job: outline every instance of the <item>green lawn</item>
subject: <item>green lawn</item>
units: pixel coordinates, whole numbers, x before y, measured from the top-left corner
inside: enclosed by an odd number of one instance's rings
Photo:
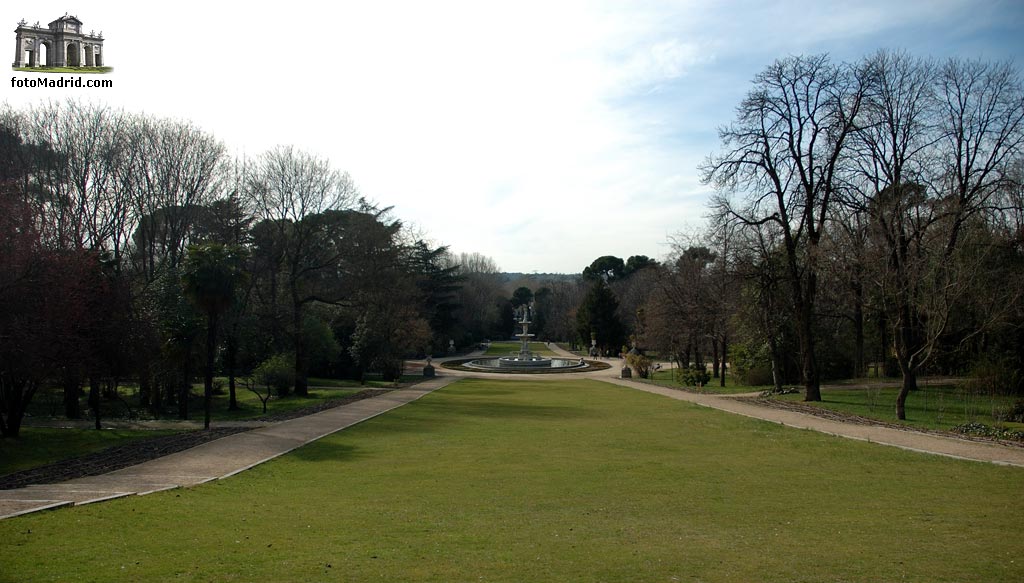
[[[306,398],[290,395],[284,398],[272,397],[268,402],[267,414],[283,412],[314,405],[321,401],[341,398],[364,389],[375,388],[391,388],[393,383],[370,379],[364,386],[355,380],[346,380],[311,378],[309,382],[309,394]],[[263,416],[262,406],[257,396],[244,388],[240,380],[236,389],[236,397],[240,410],[228,411],[228,383],[226,378],[216,378],[222,387],[223,394],[214,394],[211,406],[211,416],[213,420],[243,420]],[[150,419],[153,415],[139,404],[137,385],[126,383],[119,387],[120,399],[103,401],[102,410],[104,419],[124,419],[129,417],[129,406],[132,417]],[[62,391],[55,387],[47,387],[37,393],[29,407],[30,414],[41,417],[63,417]],[[203,383],[194,383],[190,403],[190,418],[203,419]],[[177,407],[168,407],[161,418],[177,419]],[[80,400],[83,417],[88,415],[88,399],[84,395]],[[403,382],[420,379],[404,378]]]
[[[310,388],[308,396],[300,397],[293,394],[283,398],[273,397],[267,402],[267,414],[282,413],[316,405],[320,402],[335,399],[339,399],[357,392],[363,388],[373,388],[368,386],[360,388]],[[242,420],[255,418],[263,416],[262,405],[255,394],[240,387],[235,391],[239,409],[235,411],[228,410],[228,395],[215,395],[211,407],[211,417],[212,421],[223,420]],[[195,398],[192,403],[192,418],[203,419],[203,403],[201,398]],[[196,392],[201,394],[203,387],[199,386]]]
[[[55,429],[23,427],[19,440],[0,439],[0,475],[31,468],[97,451],[132,440],[175,433],[179,430],[96,430],[92,428],[67,428]],[[310,379],[311,385],[308,397],[291,396],[268,400],[267,415],[283,413],[317,405],[322,402],[346,397],[361,390],[391,384],[378,381],[368,382],[366,386],[360,386],[358,382],[327,379]],[[255,419],[264,415],[261,404],[255,394],[239,387],[237,392],[238,410],[228,411],[228,395],[214,395],[211,416],[214,427],[220,421]],[[195,385],[189,418],[196,420],[203,420],[202,385]],[[104,404],[105,421],[124,419],[124,405],[116,400]],[[133,387],[123,387],[123,393],[127,400],[132,400]],[[172,421],[177,420],[177,416],[171,413],[163,418]],[[83,415],[88,413],[83,401]],[[139,415],[145,411],[135,411]]]
[[[921,385],[918,391],[909,395],[906,407],[907,419],[904,423],[912,426],[935,429],[949,429],[968,422],[978,422],[990,425],[998,424],[1013,429],[1024,430],[1024,423],[1000,423],[993,418],[993,413],[1012,404],[1016,398],[1007,396],[974,394],[955,385]],[[897,423],[895,408],[896,400],[899,390],[899,386],[869,386],[869,388],[853,388],[823,387],[821,402],[806,404],[889,422]],[[803,401],[803,394],[782,395],[775,398],[793,401]]]
[[[521,346],[520,342],[514,341],[491,342],[489,349],[485,352],[485,356],[504,356],[513,353],[518,353]],[[548,349],[544,342],[529,342],[529,350],[534,353],[541,356],[557,356],[554,352]]]
[[[0,475],[7,474],[44,465],[61,460],[80,456],[134,440],[175,433],[174,431],[121,430],[106,430],[58,429],[23,427],[19,439],[0,439]]]
[[[736,394],[756,392],[766,389],[767,387],[751,386],[738,383],[734,375],[726,374],[726,387],[720,387],[720,380],[713,377],[709,383],[700,389],[700,392],[715,394]],[[650,381],[656,384],[673,388],[678,388],[696,392],[696,387],[685,386],[674,375],[674,369],[663,369],[654,372]],[[633,379],[642,381],[644,379]]]
[[[1020,516],[1024,515],[1024,470],[919,454],[760,422],[594,381],[531,382],[488,380],[463,381],[227,480],[198,487],[0,520],[0,581],[662,581],[811,582],[828,581],[1020,581]]]

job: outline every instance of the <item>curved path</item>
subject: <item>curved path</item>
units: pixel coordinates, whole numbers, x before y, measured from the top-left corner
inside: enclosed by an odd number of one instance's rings
[[[581,373],[545,374],[500,374],[472,373],[445,369],[445,373],[464,377],[487,378],[505,378],[538,380],[563,380],[567,378],[590,378],[744,416],[777,423],[796,428],[816,431],[836,436],[881,444],[918,452],[1024,468],[1024,448],[969,440],[883,426],[851,424],[793,411],[759,406],[732,395],[699,394],[632,380],[619,378],[622,360],[613,359],[597,359],[612,363],[612,369]],[[579,357],[552,344],[547,347],[560,356]]]
[[[195,485],[229,477],[316,440],[415,400],[460,378],[521,379],[548,381],[589,378],[758,419],[844,437],[961,459],[1024,467],[1024,448],[1003,446],[880,426],[850,424],[791,411],[763,407],[727,396],[691,393],[618,377],[621,360],[610,359],[613,368],[594,372],[554,374],[494,374],[438,369],[438,376],[411,386],[307,416],[276,423],[209,442],[197,447],[103,475],[76,479],[57,484],[39,485],[0,491],[0,519],[51,508],[89,503]],[[576,356],[552,345],[550,350],[563,355]]]

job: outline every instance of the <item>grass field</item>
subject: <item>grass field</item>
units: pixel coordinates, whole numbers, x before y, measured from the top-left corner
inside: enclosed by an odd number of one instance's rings
[[[475,380],[460,383],[227,480],[193,488],[20,517],[0,522],[0,581],[706,581],[1020,581],[1019,517],[1024,513],[1024,470],[919,454],[777,426],[592,381],[538,382]]]
[[[374,388],[391,388],[393,383],[370,379],[364,386],[355,380],[343,380],[310,378],[309,383],[310,388],[308,397],[298,397],[293,394],[283,398],[272,397],[268,403],[268,415],[313,405],[320,401],[340,398],[363,389]],[[211,406],[212,420],[242,420],[263,416],[262,405],[255,394],[245,389],[240,380],[236,389],[236,397],[239,407],[238,411],[228,411],[228,383],[226,378],[216,378],[222,388],[222,394],[214,394]],[[102,409],[103,417],[108,419],[121,418],[152,418],[151,414],[139,404],[138,386],[129,383],[119,386],[120,399],[103,401]],[[41,417],[59,417],[63,415],[62,392],[58,387],[46,387],[36,395],[29,407],[29,414]],[[197,383],[193,385],[189,416],[201,419],[203,414],[203,383]],[[167,408],[162,418],[177,419],[176,406]],[[85,395],[79,400],[84,415],[88,415],[88,399]],[[407,383],[412,378],[404,378]]]
[[[3,475],[40,466],[57,461],[80,456],[134,440],[169,434],[175,431],[121,430],[99,430],[59,429],[26,427],[21,430],[19,439],[0,439],[0,475]]]
[[[498,342],[492,342],[484,356],[504,356],[512,353],[516,353],[520,350],[521,344],[515,341],[502,341]],[[529,350],[534,353],[541,356],[557,356],[554,352],[548,349],[543,342],[529,342]]]
[[[738,383],[734,375],[726,374],[726,387],[721,387],[719,378],[712,378],[710,382],[700,389],[700,392],[715,394],[734,394],[756,392],[768,387],[761,387],[745,385]],[[696,391],[695,387],[684,386],[675,376],[677,372],[672,369],[663,369],[653,373],[650,380],[656,384],[676,388],[682,388],[687,390]]]
[[[998,421],[993,414],[1011,406],[1016,399],[1009,396],[976,394],[955,385],[930,384],[922,386],[908,397],[906,408],[907,420],[902,422],[896,419],[895,404],[900,387],[892,386],[873,386],[854,388],[827,387],[822,389],[822,401],[806,404],[893,423],[904,423],[911,426],[935,429],[949,429],[968,422],[978,422],[990,425],[996,424],[1018,430],[1024,429],[1024,424]],[[775,397],[782,400],[803,401],[801,393]]]
[[[92,428],[47,428],[23,427],[19,439],[0,439],[0,475],[31,468],[97,451],[133,440],[178,432],[170,430],[139,430],[105,429],[99,432]],[[344,381],[325,379],[312,379],[308,397],[290,396],[268,400],[267,414],[283,413],[316,405],[324,401],[343,398],[364,389],[391,384],[372,381],[362,388],[357,381]],[[237,391],[238,410],[228,411],[228,395],[214,395],[211,414],[213,426],[222,421],[255,419],[264,415],[262,406],[255,394],[240,387]],[[50,402],[60,404],[60,391],[52,390],[39,396],[32,410],[33,414],[45,417],[60,409]],[[104,402],[104,422],[119,421],[129,418],[123,401]],[[190,405],[190,417],[195,420],[203,420],[202,385],[196,385]],[[133,387],[122,387],[122,394],[130,404],[135,397]],[[150,417],[147,411],[135,408],[132,415]],[[176,420],[177,416],[172,413],[165,416],[166,420]],[[83,415],[87,415],[88,411],[83,397]]]

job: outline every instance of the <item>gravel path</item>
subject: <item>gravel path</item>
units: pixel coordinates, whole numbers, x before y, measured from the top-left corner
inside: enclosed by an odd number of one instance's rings
[[[601,360],[611,363],[611,369],[586,373],[569,373],[557,375],[495,375],[448,370],[444,373],[462,377],[514,379],[519,378],[535,381],[556,381],[577,378],[589,378],[655,394],[753,418],[842,437],[897,447],[913,451],[962,459],[1014,466],[1024,467],[1024,446],[1015,442],[1002,442],[992,439],[971,437],[936,431],[919,430],[902,426],[825,412],[818,408],[801,409],[798,403],[794,406],[776,405],[779,401],[753,399],[751,394],[739,395],[699,394],[618,377],[623,361],[614,358]],[[552,344],[550,349],[561,356],[576,356]]]

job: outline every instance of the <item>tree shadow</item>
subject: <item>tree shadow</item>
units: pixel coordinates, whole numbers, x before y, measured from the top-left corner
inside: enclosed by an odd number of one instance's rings
[[[365,425],[360,430],[382,435],[395,432],[424,433],[440,432],[461,421],[474,420],[518,420],[559,422],[564,420],[589,416],[586,411],[578,408],[501,402],[486,400],[459,401],[446,399],[417,401],[414,407],[405,408],[398,414],[385,416],[382,423]]]
[[[326,461],[353,461],[369,457],[369,453],[362,448],[326,439],[320,439],[316,441],[291,451],[289,455],[299,460],[319,462]]]

